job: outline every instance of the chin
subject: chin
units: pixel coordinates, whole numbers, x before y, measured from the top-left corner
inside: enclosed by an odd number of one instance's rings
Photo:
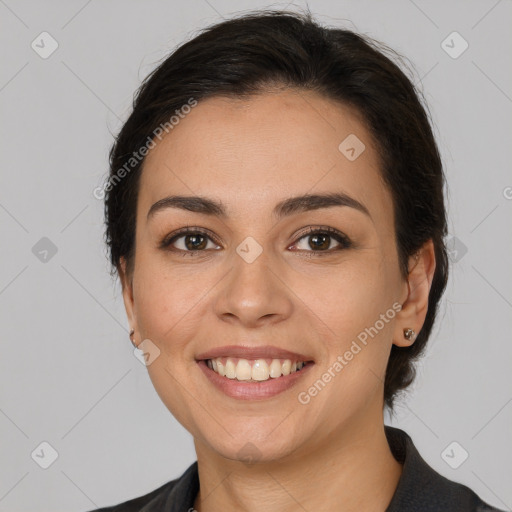
[[[269,434],[257,435],[253,432],[246,433],[239,430],[232,437],[226,433],[221,440],[216,436],[208,441],[210,448],[226,459],[240,462],[248,464],[253,464],[276,461],[285,458],[295,451],[297,440],[290,439],[290,436],[283,433],[281,436],[272,431],[276,426],[270,426],[264,431]]]

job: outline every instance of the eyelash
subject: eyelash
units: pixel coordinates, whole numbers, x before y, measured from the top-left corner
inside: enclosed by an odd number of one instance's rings
[[[329,255],[336,251],[347,249],[352,247],[352,243],[348,237],[334,228],[328,227],[311,227],[305,232],[301,233],[292,245],[295,246],[297,242],[303,239],[316,234],[325,234],[336,240],[342,246],[337,248],[323,251],[318,251],[312,250],[303,252],[311,253],[305,257],[315,257]],[[165,238],[159,245],[160,249],[181,253],[183,257],[190,256],[194,256],[201,252],[205,252],[206,249],[193,251],[171,248],[171,245],[179,239],[186,235],[199,234],[208,238],[216,244],[220,245],[217,239],[210,233],[202,228],[187,226]]]

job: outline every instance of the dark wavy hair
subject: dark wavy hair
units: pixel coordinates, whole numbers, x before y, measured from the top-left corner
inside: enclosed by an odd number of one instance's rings
[[[408,347],[392,346],[384,383],[384,402],[392,410],[396,394],[411,384],[415,376],[414,362],[421,355],[432,330],[440,299],[446,286],[448,275],[448,259],[444,240],[447,232],[443,190],[445,183],[442,164],[433,133],[427,107],[422,95],[393,60],[404,61],[396,52],[370,38],[346,29],[324,27],[315,22],[310,12],[300,13],[259,9],[210,26],[172,52],[143,82],[134,96],[133,111],[119,133],[110,151],[110,173],[104,188],[106,229],[105,240],[110,252],[111,276],[119,273],[120,257],[126,258],[128,277],[134,270],[136,215],[139,180],[144,159],[137,160],[127,172],[126,163],[137,150],[155,138],[154,131],[192,98],[198,101],[215,96],[243,98],[273,90],[277,87],[315,92],[331,100],[353,107],[359,112],[375,140],[381,163],[381,174],[392,195],[397,249],[401,273],[406,278],[408,274],[408,258],[416,253],[427,240],[432,239],[435,248],[436,266],[428,302],[428,310],[424,324],[414,343]]]

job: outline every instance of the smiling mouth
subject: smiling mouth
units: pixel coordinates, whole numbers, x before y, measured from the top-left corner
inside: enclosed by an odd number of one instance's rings
[[[211,370],[219,375],[228,379],[246,382],[261,382],[275,379],[295,373],[300,372],[305,366],[314,364],[313,361],[309,361],[286,359],[269,359],[271,358],[248,359],[233,357],[218,357],[216,358],[202,360]]]

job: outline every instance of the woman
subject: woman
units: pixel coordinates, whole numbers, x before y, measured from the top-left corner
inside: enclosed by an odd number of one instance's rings
[[[307,15],[271,11],[254,13],[217,24],[177,49],[145,80],[135,99],[133,112],[112,147],[110,176],[105,186],[106,235],[113,271],[119,273],[133,344],[144,352],[149,375],[162,401],[193,437],[198,460],[180,477],[147,494],[103,511],[333,510],[450,511],[498,510],[486,505],[471,489],[442,477],[424,462],[406,432],[383,425],[383,411],[414,380],[414,364],[429,338],[448,275],[442,165],[428,117],[411,82],[375,43],[347,30],[322,28]]]

